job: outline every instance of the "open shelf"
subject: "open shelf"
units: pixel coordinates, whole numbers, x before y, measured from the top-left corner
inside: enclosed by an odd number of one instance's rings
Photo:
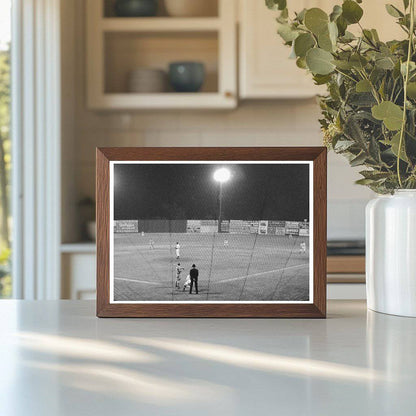
[[[142,17],[136,18],[114,17],[114,0],[87,0],[87,93],[88,107],[92,109],[187,109],[226,109],[235,108],[237,104],[236,43],[236,30],[229,29],[236,26],[235,3],[229,0],[214,0],[218,10],[217,16],[180,18],[181,17],[168,17],[161,12],[158,17]],[[156,93],[143,93],[129,92],[128,84],[129,74],[133,71],[144,68],[162,70],[168,75],[169,63],[187,61],[200,62],[204,64],[206,76],[201,90],[194,93],[177,93],[168,85]],[[150,90],[141,88],[141,91]]]
[[[105,34],[104,47],[105,66],[104,64],[105,81],[104,90],[106,94],[115,94],[126,93],[131,94],[128,89],[128,78],[131,71],[140,68],[149,68],[163,70],[167,76],[170,63],[177,61],[195,61],[204,63],[206,75],[205,80],[200,92],[189,94],[190,96],[205,93],[213,93],[218,92],[218,41],[216,33],[183,33],[179,32],[147,33],[126,32],[118,33],[113,32]],[[174,94],[173,90],[167,83],[166,90],[157,94]],[[177,98],[184,98],[182,93]]]

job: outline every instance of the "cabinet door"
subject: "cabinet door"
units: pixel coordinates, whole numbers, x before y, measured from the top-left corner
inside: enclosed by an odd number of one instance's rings
[[[239,85],[241,98],[304,98],[316,95],[319,90],[314,84],[310,75],[296,66],[295,60],[289,58],[290,50],[276,33],[277,26],[275,18],[279,13],[268,9],[263,0],[239,0],[240,22],[240,50]],[[301,10],[306,7],[320,6],[317,1],[313,2],[306,0],[293,0],[289,2],[291,12]]]
[[[301,98],[310,97],[323,92],[321,88],[314,86],[311,76],[296,66],[295,61],[289,58],[290,50],[276,33],[277,25],[275,19],[278,12],[268,10],[263,0],[239,0],[240,26],[240,52],[239,85],[241,98]],[[384,3],[373,0],[361,3],[364,10],[364,16],[361,23],[365,28],[376,28],[382,40],[402,39],[404,34],[393,19],[386,11]],[[290,12],[299,11],[304,8],[319,7],[327,12],[331,11],[334,4],[341,4],[340,0],[292,0],[288,2]],[[402,9],[402,0],[393,0],[389,2]],[[361,29],[356,25],[352,25],[349,30],[358,34]]]

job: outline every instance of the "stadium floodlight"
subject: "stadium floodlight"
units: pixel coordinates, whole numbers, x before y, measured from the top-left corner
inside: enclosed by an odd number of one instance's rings
[[[230,179],[231,175],[231,173],[229,169],[225,168],[220,168],[214,172],[214,180],[220,183],[221,184],[228,181]]]
[[[231,177],[231,173],[229,169],[228,169],[224,167],[217,169],[214,173],[214,180],[218,182],[219,184],[219,196],[218,200],[219,204],[218,219],[218,233],[221,233],[222,211],[223,188],[223,183],[227,182]]]

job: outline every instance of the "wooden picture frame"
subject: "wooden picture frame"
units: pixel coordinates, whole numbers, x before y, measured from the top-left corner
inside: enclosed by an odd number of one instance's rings
[[[327,199],[326,192],[327,170],[327,150],[323,147],[260,147],[182,148],[97,148],[96,156],[97,246],[97,317],[178,317],[253,318],[326,318],[326,255]],[[311,249],[312,291],[308,302],[302,303],[251,302],[217,303],[204,302],[196,303],[181,302],[135,303],[113,303],[110,298],[110,214],[110,164],[122,162],[165,163],[183,161],[189,163],[237,162],[268,163],[280,162],[297,163],[310,162],[310,178],[312,201],[309,205],[313,220],[311,224],[313,239],[311,243]]]

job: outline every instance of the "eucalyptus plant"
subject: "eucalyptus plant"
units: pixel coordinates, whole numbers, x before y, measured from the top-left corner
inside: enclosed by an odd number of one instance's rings
[[[381,41],[375,29],[363,27],[360,22],[364,13],[361,6],[362,0],[344,0],[341,4],[335,5],[329,14],[319,8],[304,9],[290,18],[286,0],[266,0],[266,5],[271,9],[280,11],[277,21],[278,25],[277,31],[285,43],[292,48],[291,57],[295,58],[297,66],[311,72],[316,85],[326,85],[328,93],[319,97],[323,117],[320,121],[326,146],[347,158],[351,166],[366,166],[360,173],[364,177],[356,182],[369,187],[379,194],[393,193],[398,188],[416,189],[416,78],[415,23],[414,0],[404,0],[401,9],[390,4],[385,5],[387,11],[404,32],[404,40]],[[356,25],[355,35],[349,30],[352,25]]]

